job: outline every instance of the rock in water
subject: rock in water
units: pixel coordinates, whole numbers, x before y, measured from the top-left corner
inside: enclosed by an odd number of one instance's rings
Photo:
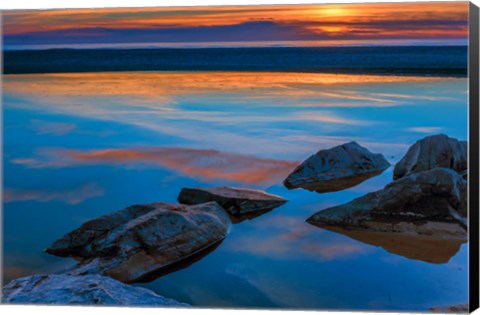
[[[284,204],[286,200],[276,195],[270,194],[259,190],[225,187],[218,187],[216,188],[183,188],[178,197],[178,202],[185,204],[197,204],[212,201],[216,202],[232,215],[243,215],[255,212],[261,212],[270,210]]]
[[[160,296],[149,290],[144,288],[127,285],[108,277],[104,277],[99,275],[89,275],[77,276],[64,274],[58,275],[43,275],[41,274],[17,279],[10,282],[3,289],[2,302],[14,304],[48,304],[71,305],[99,305],[132,306],[164,306],[185,307],[189,305],[167,298]]]
[[[342,190],[351,187],[355,186],[368,179],[381,173],[390,166],[382,154],[374,154],[365,148],[355,142],[351,142],[326,150],[321,150],[307,159],[294,170],[284,181],[284,185],[289,189],[299,188],[300,187],[311,191],[324,192],[330,192]]]
[[[337,226],[389,232],[403,232],[462,238],[466,238],[467,194],[467,183],[460,175],[451,169],[441,168],[436,168],[431,170],[412,174],[389,184],[382,190],[370,193],[343,205],[332,207],[317,213],[306,221],[319,226]]]
[[[223,240],[229,230],[230,220],[224,210],[215,201],[202,204],[191,206],[162,203],[132,206],[84,223],[83,225],[54,242],[46,251],[51,254],[64,257],[72,257],[80,260],[80,265],[71,273],[76,274],[87,274],[98,273],[109,276],[123,282],[134,282],[160,270],[198,254]]]
[[[449,168],[459,172],[464,172],[466,177],[467,163],[467,142],[458,140],[444,135],[435,135],[421,139],[411,146],[404,157],[395,165],[394,172],[394,179],[398,179],[413,173],[429,170],[438,167]]]

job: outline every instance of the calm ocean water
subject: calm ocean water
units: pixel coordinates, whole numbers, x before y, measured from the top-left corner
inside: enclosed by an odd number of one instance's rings
[[[147,49],[61,49],[10,51],[4,51],[4,73],[86,72],[111,71],[279,71],[353,73],[399,74],[420,75],[467,76],[467,46],[419,46],[381,47],[374,46],[370,47],[315,47],[215,48],[185,49],[175,48]]]
[[[391,182],[392,168],[354,188],[334,193],[320,194],[303,190],[288,190],[280,184],[294,165],[317,151],[354,140],[374,152],[383,153],[393,165],[416,140],[431,134],[444,133],[462,140],[467,138],[467,107],[466,50],[455,46],[446,67],[440,68],[446,48],[429,49],[428,58],[407,61],[406,55],[425,53],[422,48],[406,48],[397,55],[388,54],[386,48],[359,57],[352,48],[330,53],[318,64],[315,50],[278,50],[275,56],[262,56],[262,51],[224,55],[204,49],[198,60],[160,50],[85,52],[54,50],[31,55],[27,52],[5,52],[6,73],[66,72],[42,74],[7,74],[3,83],[4,149],[4,280],[44,272],[58,272],[70,266],[73,261],[48,255],[42,252],[50,243],[87,220],[130,205],[159,201],[174,202],[181,188],[188,186],[231,186],[256,188],[285,197],[290,202],[261,216],[234,224],[227,238],[209,255],[185,268],[142,285],[161,294],[196,306],[223,307],[350,309],[427,310],[430,306],[465,303],[468,295],[468,245],[450,241],[435,242],[427,239],[380,235],[369,236],[347,235],[314,227],[303,221],[325,207],[344,203]],[[302,68],[317,72],[323,70],[350,69],[361,74],[300,73]],[[379,76],[375,73],[407,72],[409,76]],[[141,71],[125,72],[133,63]],[[209,59],[207,73],[201,64]],[[164,67],[175,64],[175,73]],[[273,62],[265,67],[262,57]],[[364,60],[371,60],[366,72]],[[422,72],[429,76],[413,76]]]

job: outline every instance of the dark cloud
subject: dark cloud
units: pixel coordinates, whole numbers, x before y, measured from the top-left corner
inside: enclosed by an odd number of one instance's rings
[[[345,40],[364,39],[445,38],[464,38],[468,25],[467,20],[447,20],[427,19],[425,20],[400,20],[351,22],[313,21],[308,22],[302,21],[283,23],[265,20],[231,25],[192,27],[179,27],[174,25],[158,28],[125,28],[121,29],[107,28],[79,28],[12,35],[4,35],[4,45],[66,44],[132,43],[157,43],[232,42],[316,40],[341,39]],[[332,34],[321,28],[336,27],[344,30]]]

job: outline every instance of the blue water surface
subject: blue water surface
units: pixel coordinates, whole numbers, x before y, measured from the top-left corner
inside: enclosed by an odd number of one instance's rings
[[[6,75],[4,81],[3,109],[4,129],[4,281],[36,273],[61,271],[71,266],[72,260],[48,255],[42,251],[55,240],[87,220],[130,205],[162,201],[174,203],[181,188],[191,186],[236,186],[262,189],[289,199],[286,204],[261,216],[235,224],[226,238],[213,252],[188,267],[141,285],[163,295],[201,307],[318,309],[425,310],[432,306],[465,303],[468,295],[467,243],[459,244],[446,254],[431,247],[431,257],[415,258],[401,250],[374,245],[310,225],[304,220],[321,209],[347,202],[366,193],[380,189],[392,180],[392,169],[348,190],[323,194],[301,190],[288,190],[280,183],[295,165],[317,151],[354,140],[374,152],[383,153],[393,166],[416,140],[431,134],[444,133],[462,140],[467,139],[467,79],[439,77],[381,77],[358,75],[342,77],[320,74],[272,73],[118,72],[120,73]]]

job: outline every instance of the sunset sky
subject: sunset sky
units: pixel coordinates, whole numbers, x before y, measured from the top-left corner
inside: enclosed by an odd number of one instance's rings
[[[296,41],[304,46],[313,46],[328,43],[386,44],[400,42],[419,44],[425,43],[466,44],[468,22],[468,2],[434,2],[430,3],[384,3],[253,6],[180,7],[142,8],[45,10],[29,11],[3,11],[3,29],[5,46],[51,45],[60,46],[73,46],[81,44],[130,44],[134,43],[173,44],[179,47],[186,46],[190,43],[222,43],[235,42],[247,47],[252,41],[261,46],[268,46],[277,43]]]

